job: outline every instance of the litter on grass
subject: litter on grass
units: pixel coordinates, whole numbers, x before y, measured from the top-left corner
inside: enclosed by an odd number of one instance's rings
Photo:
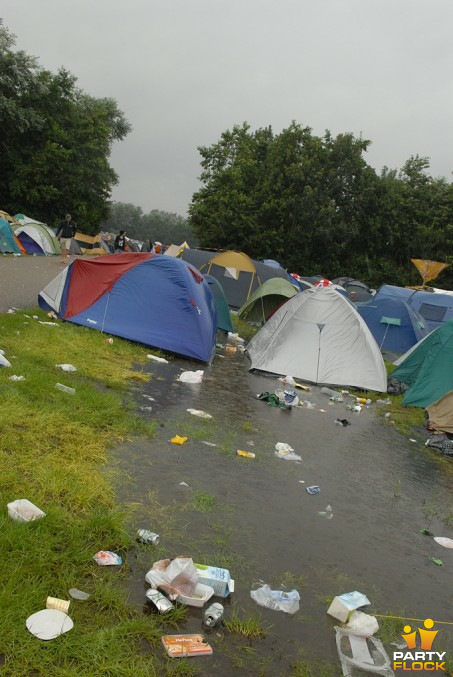
[[[354,590],[353,592],[347,593],[334,597],[332,602],[327,611],[327,614],[343,623],[347,621],[352,611],[364,606],[371,604],[369,600],[364,594]]]
[[[210,419],[213,417],[210,414],[201,410],[193,409],[188,407],[187,412],[195,416],[206,419]]]
[[[202,441],[201,443],[205,444],[207,446],[214,447],[218,446],[216,444],[208,441]]]
[[[71,364],[56,364],[55,366],[65,372],[75,372],[78,370]]]
[[[277,458],[280,458],[289,461],[300,461],[303,459],[297,454],[293,453],[289,451],[285,451],[281,450],[283,451],[275,451],[274,453]]]
[[[237,449],[239,450],[236,451],[236,455],[241,457],[253,459],[256,457],[255,453],[244,450]]]
[[[8,514],[14,521],[29,522],[44,517],[46,513],[44,512],[27,499],[19,499],[7,504]]]
[[[2,350],[2,353],[0,355],[0,366],[5,367],[11,367],[11,363],[4,357],[4,353]]]
[[[60,635],[70,631],[74,625],[72,620],[67,614],[62,611],[54,609],[44,609],[28,617],[26,621],[26,626],[30,633],[39,639],[47,641],[54,639]]]
[[[9,377],[9,380],[17,382],[18,381],[24,381],[25,379],[25,377],[21,375],[13,375]]]
[[[322,511],[318,512],[318,515],[326,519],[331,520],[333,517],[333,511],[331,506],[329,505],[327,505],[324,511]]]
[[[165,359],[151,354],[147,354],[147,358],[154,361],[159,363],[168,364],[168,360]]]
[[[195,371],[182,371],[177,380],[184,383],[193,384],[197,384],[201,383],[203,378],[204,372],[203,370],[199,370]]]
[[[171,443],[179,445],[183,445],[186,441],[187,443],[188,438],[187,436],[183,436],[175,435],[170,441]]]
[[[349,677],[356,674],[367,674],[371,673],[385,677],[392,677],[394,673],[391,667],[390,660],[385,650],[381,641],[371,636],[363,636],[350,632],[344,628],[335,627],[337,648],[344,677]]]
[[[63,392],[70,394],[75,394],[76,391],[75,388],[69,387],[63,384],[57,383],[55,386],[55,388]]]
[[[205,656],[212,655],[213,651],[212,648],[203,636],[198,634],[189,634],[187,635],[166,635],[162,637],[162,643],[169,657],[182,658],[196,656]]]
[[[49,326],[59,326],[58,323],[49,321],[39,321],[39,324]]]
[[[70,600],[64,600],[48,596],[46,600],[46,609],[54,609],[68,613],[70,604]]]
[[[71,597],[78,600],[83,601],[87,600],[91,596],[90,594],[80,590],[74,588],[70,588],[68,592]]]
[[[279,590],[272,590],[269,585],[266,584],[257,589],[250,591],[250,596],[255,602],[261,606],[274,610],[282,611],[286,613],[293,614],[298,611],[299,607],[300,595],[294,588],[291,592],[286,592]]]
[[[101,566],[107,566],[122,565],[122,558],[114,552],[108,551],[98,551],[93,557],[97,564]]]

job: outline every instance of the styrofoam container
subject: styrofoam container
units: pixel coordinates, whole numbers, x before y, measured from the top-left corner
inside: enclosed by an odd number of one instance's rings
[[[198,607],[202,607],[214,594],[214,589],[210,586],[199,583],[198,582],[191,596],[181,595],[183,594],[178,595],[176,599],[177,601],[190,606]]]
[[[8,513],[11,518],[16,521],[28,522],[44,517],[45,513],[27,499],[19,499],[7,504]]]

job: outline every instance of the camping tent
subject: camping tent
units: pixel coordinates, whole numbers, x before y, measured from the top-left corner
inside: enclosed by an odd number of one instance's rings
[[[252,259],[244,253],[232,251],[219,252],[191,249],[186,248],[182,251],[180,258],[193,264],[204,274],[209,274],[216,278],[221,284],[230,307],[236,309],[240,308],[256,289],[268,279],[275,278],[289,279],[288,275],[284,269],[271,267]]]
[[[453,434],[453,390],[451,390],[438,400],[438,401],[431,404],[426,407],[429,419],[431,429],[446,433]]]
[[[453,319],[453,295],[399,287],[391,285],[382,285],[378,290],[374,298],[380,298],[384,297],[404,300],[410,307],[419,312],[426,322],[430,330],[435,329],[445,322],[449,320]]]
[[[420,314],[402,300],[383,297],[378,297],[367,303],[358,305],[357,310],[369,328],[381,350],[386,350],[399,354],[404,353],[429,333],[426,323]]]
[[[333,282],[344,287],[349,294],[353,302],[367,302],[371,300],[373,296],[371,289],[364,283],[351,277],[341,277],[333,280]]]
[[[214,351],[217,320],[214,299],[207,282],[192,266],[177,259],[144,253],[123,253],[90,260],[76,260],[46,287],[39,295],[39,303],[42,308],[54,311],[64,320],[205,362],[210,361]]]
[[[216,279],[209,275],[204,276],[210,287],[213,294],[217,312],[217,329],[226,333],[234,331],[229,309],[223,289],[219,282]]]
[[[332,287],[308,289],[286,302],[258,332],[248,345],[247,350],[251,359],[251,368],[283,375],[287,374],[316,383],[353,386],[381,392],[386,390],[387,378],[385,366],[378,347],[368,328],[351,303]]]
[[[21,250],[16,241],[12,230],[8,221],[3,218],[0,218],[0,253],[7,253],[22,254]]]
[[[403,404],[417,406],[426,407],[436,401],[453,388],[453,320],[449,320],[439,327],[420,342],[397,361],[398,367],[392,372],[391,377],[410,386],[403,397]]]
[[[268,280],[261,285],[238,311],[238,316],[249,322],[256,322],[264,324],[271,314],[284,303],[298,293],[292,284],[285,280],[278,278],[273,278]]]
[[[22,225],[14,227],[14,232],[27,252],[39,254],[52,255],[60,253],[60,245],[51,228],[41,223],[27,222],[26,225]]]

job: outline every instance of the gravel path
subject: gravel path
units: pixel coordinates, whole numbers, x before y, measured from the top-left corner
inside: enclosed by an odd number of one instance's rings
[[[4,256],[0,256],[0,312],[4,312],[11,307],[21,308],[34,307],[38,306],[38,293],[65,267],[60,262],[60,256]],[[71,262],[74,257],[70,257]]]

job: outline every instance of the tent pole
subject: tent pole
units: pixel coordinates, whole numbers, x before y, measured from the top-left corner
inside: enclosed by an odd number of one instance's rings
[[[388,330],[390,325],[388,324],[387,323],[387,327],[384,334],[383,338],[379,347],[380,350],[382,350],[382,347],[384,343]]]
[[[101,331],[102,333],[104,332],[104,328],[106,316],[108,308],[111,293],[109,290],[108,295],[107,303],[106,305],[102,323]]]

